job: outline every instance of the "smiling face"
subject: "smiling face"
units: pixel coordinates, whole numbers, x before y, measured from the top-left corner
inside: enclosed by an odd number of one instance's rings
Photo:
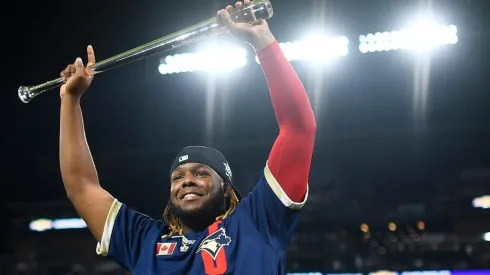
[[[214,170],[206,165],[195,163],[187,163],[177,167],[173,172],[171,176],[171,205],[176,214],[181,218],[193,218],[204,215],[206,219],[215,218],[223,212],[225,195],[224,188],[224,181]],[[210,215],[216,217],[209,217]]]

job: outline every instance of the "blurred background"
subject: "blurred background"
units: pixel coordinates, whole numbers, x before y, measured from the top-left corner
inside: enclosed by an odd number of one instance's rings
[[[490,274],[490,80],[488,67],[490,34],[489,1],[477,0],[272,0],[275,13],[268,23],[307,89],[317,118],[318,132],[310,179],[310,197],[288,252],[288,272],[293,273],[332,274],[409,275]],[[222,0],[202,1],[102,1],[64,2],[56,1],[27,3],[15,1],[4,7],[2,21],[6,38],[2,82],[2,178],[0,188],[2,219],[0,230],[0,274],[124,274],[117,264],[95,254],[96,243],[68,201],[61,181],[58,162],[59,98],[57,90],[48,92],[24,105],[15,94],[19,85],[35,85],[58,77],[61,70],[79,56],[86,60],[86,45],[92,44],[99,61],[208,18],[230,2]],[[182,147],[188,145],[215,146],[227,156],[241,192],[247,194],[257,181],[278,131],[265,80],[252,49],[226,36],[218,37],[152,57],[97,76],[82,101],[87,135],[102,185],[121,201],[155,218],[160,218],[169,196],[168,173],[171,162]]]

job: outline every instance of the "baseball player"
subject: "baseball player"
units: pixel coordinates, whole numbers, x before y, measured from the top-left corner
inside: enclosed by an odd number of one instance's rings
[[[96,252],[115,261],[134,275],[163,274],[187,274],[191,275],[212,274],[248,274],[253,275],[286,274],[286,249],[298,222],[298,215],[308,197],[308,180],[316,130],[315,118],[303,85],[282,51],[265,21],[253,25],[232,22],[229,13],[233,6],[229,6],[217,12],[220,23],[227,26],[232,36],[250,45],[255,49],[268,84],[272,103],[280,131],[262,171],[257,171],[258,181],[253,190],[243,198],[235,187],[231,168],[224,156],[217,150],[201,146],[184,147],[176,157],[169,171],[170,198],[162,220],[156,220],[129,208],[101,187],[85,137],[80,100],[94,78],[88,67],[96,62],[92,46],[87,47],[88,61],[86,68],[79,57],[61,73],[65,85],[61,86],[60,161],[62,178],[69,198],[97,241]],[[248,5],[250,1],[236,2],[236,8]]]

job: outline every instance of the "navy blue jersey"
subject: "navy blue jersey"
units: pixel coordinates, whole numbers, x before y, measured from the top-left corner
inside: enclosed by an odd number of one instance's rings
[[[299,211],[305,203],[307,197],[300,203],[295,203],[290,200],[266,166],[260,176],[260,179],[252,191],[239,204],[233,213],[226,218],[213,224],[203,231],[190,233],[180,236],[167,237],[168,227],[165,223],[130,209],[123,204],[115,200],[109,212],[101,241],[97,244],[97,253],[114,260],[134,275],[164,274],[173,275],[187,274],[191,275],[216,274],[258,274],[262,275],[273,274],[286,274],[286,248],[297,225]]]

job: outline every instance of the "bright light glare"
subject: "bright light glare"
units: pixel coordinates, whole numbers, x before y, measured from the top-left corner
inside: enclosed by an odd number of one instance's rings
[[[53,229],[73,229],[86,228],[87,226],[85,222],[80,218],[73,218],[69,219],[58,219],[53,221],[52,223]]]
[[[486,241],[490,242],[490,232],[486,232],[483,236],[483,239]]]
[[[397,30],[389,32],[383,32],[371,33],[359,36],[359,49],[361,53],[368,53],[385,51],[400,50],[427,51],[440,46],[456,44],[458,42],[457,27],[453,25],[445,26],[429,20],[414,21],[407,29]]]
[[[52,221],[47,219],[40,219],[32,221],[29,224],[29,229],[32,231],[36,231],[40,232],[52,229]]]
[[[486,209],[490,209],[490,195],[488,195],[479,197],[473,199],[472,203],[473,207],[478,208]]]
[[[313,36],[305,40],[298,42],[294,48],[293,46],[290,50],[294,52],[294,57],[296,58],[290,60],[305,60],[319,62],[327,61],[328,60],[335,56],[343,56],[347,55],[348,51],[348,39],[345,37],[338,37],[330,38],[323,36]]]
[[[339,37],[312,36],[307,39],[300,41],[281,43],[279,44],[284,53],[288,61],[300,60],[318,63],[323,63],[337,56],[344,56],[348,54],[348,48],[349,42],[348,38],[343,36]],[[257,55],[254,60],[259,63]]]
[[[237,47],[213,46],[201,52],[172,55],[165,57],[164,63],[160,64],[158,69],[161,74],[167,74],[198,71],[215,72],[225,72],[239,68],[244,67],[247,62],[245,49]]]
[[[195,53],[188,53],[166,56],[159,66],[158,69],[161,74],[169,74],[198,71],[215,72],[226,72],[243,67],[247,64],[247,53],[245,49],[237,47],[215,46],[201,52]],[[313,36],[303,41],[280,43],[281,48],[289,61],[296,60],[305,60],[317,63],[322,63],[327,61],[336,56],[344,56],[348,54],[348,48],[349,42],[348,38],[343,36],[330,38],[323,36]],[[257,64],[259,58],[255,57]]]
[[[87,227],[86,223],[80,218],[70,218],[66,219],[57,219],[53,220],[49,219],[40,219],[34,220],[29,223],[29,230],[34,231],[41,232],[49,230],[74,229],[85,228]]]

